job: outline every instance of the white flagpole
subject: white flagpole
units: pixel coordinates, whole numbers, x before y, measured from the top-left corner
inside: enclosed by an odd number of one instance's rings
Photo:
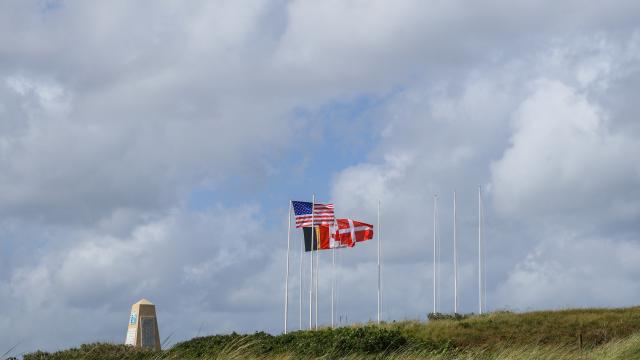
[[[378,202],[377,213],[378,231],[377,254],[378,279],[377,302],[377,323],[380,324],[380,320],[381,298],[381,248],[380,225],[380,199]]]
[[[484,202],[481,202],[482,216],[480,218],[482,221],[482,228],[480,232],[482,239],[482,311],[486,313],[487,311],[487,237],[484,235],[487,230],[487,224],[485,216]],[[480,193],[480,199],[482,199],[482,190]]]
[[[315,284],[315,328],[317,331],[318,327],[318,290],[319,268],[319,243],[318,243],[316,253],[316,257]],[[317,240],[316,238],[316,242],[319,242],[318,238]],[[315,229],[314,227],[314,231],[315,233]]]
[[[335,273],[335,247],[333,247],[332,250],[332,269],[331,290],[331,328],[334,328],[334,293]]]
[[[380,286],[380,307],[381,319],[382,317],[382,313],[384,310],[383,306],[384,294],[382,287],[383,281],[382,275],[383,269],[383,262],[384,254],[382,246],[382,242],[384,237],[382,229],[382,224],[381,219],[380,217],[379,230],[380,242],[379,240],[380,248],[380,274],[379,278]]]
[[[340,295],[340,290],[337,277],[336,276],[335,283],[335,307],[336,321],[338,326],[340,326],[342,322],[341,319],[342,319],[342,315],[340,313],[339,303]],[[339,250],[336,254],[336,263],[340,264],[339,263],[340,257],[341,256]]]
[[[437,235],[437,195],[434,195],[434,200],[433,223],[433,313],[437,313],[437,264],[436,266],[437,260],[437,245],[436,241]]]
[[[454,190],[453,197],[453,254],[454,260],[453,258],[454,272],[454,314],[458,314],[458,297],[457,284],[458,278],[457,267],[458,263],[457,248],[457,224],[456,201],[456,193]]]
[[[311,240],[310,263],[310,275],[309,298],[309,328],[311,331],[313,324],[313,319],[312,315],[313,305],[313,275],[314,261],[313,257],[314,249],[315,229],[313,225],[314,221],[314,214],[315,194],[313,194],[312,201],[312,222],[311,231],[312,235]]]
[[[289,200],[288,221],[287,246],[286,272],[285,283],[285,303],[284,308],[285,306],[284,313],[284,334],[287,334],[288,314],[288,287],[289,269],[290,247],[291,223],[291,216],[292,204]]]
[[[302,321],[303,323],[302,316],[303,294],[303,265],[304,243],[304,238],[303,240],[300,244],[300,248],[299,271],[299,330],[302,330]]]
[[[484,232],[487,226],[486,226],[484,206],[484,203],[481,201],[482,216],[481,217],[482,224],[481,233],[482,241],[483,245],[482,250],[483,263],[482,270],[483,274],[482,279],[483,293],[482,291],[483,307],[483,312],[487,313],[487,301],[486,297],[487,279],[487,275],[486,277],[487,272],[486,265],[487,260],[486,253],[487,252],[486,248],[486,236],[484,236]]]
[[[479,262],[478,273],[478,278],[479,300],[479,314],[483,313],[482,288],[482,248],[481,225],[481,219],[482,215],[481,206],[481,188],[482,187],[478,186],[478,258]]]

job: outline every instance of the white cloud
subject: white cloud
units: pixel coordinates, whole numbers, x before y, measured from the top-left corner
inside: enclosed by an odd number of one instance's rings
[[[281,293],[281,283],[272,281],[274,277],[281,278],[282,270],[281,253],[281,247],[272,252],[262,238],[273,236],[262,227],[258,209],[254,207],[232,209],[219,207],[202,213],[191,213],[176,209],[164,216],[136,226],[126,236],[114,237],[94,231],[68,231],[58,235],[75,238],[64,246],[50,244],[46,255],[33,264],[26,264],[14,269],[13,274],[4,291],[7,296],[1,301],[8,309],[9,323],[35,321],[40,318],[50,319],[53,311],[85,313],[86,321],[100,321],[105,312],[124,318],[130,303],[144,296],[158,303],[160,311],[160,321],[179,316],[185,307],[195,307],[206,316],[215,315],[233,323],[233,313],[272,311],[281,298],[266,300],[265,295],[274,292]],[[8,325],[0,329],[5,334],[10,334],[8,341],[28,341],[28,347],[51,347],[73,339],[73,335],[51,336],[48,325],[37,329],[26,326],[14,332]],[[110,332],[101,334],[108,340],[117,342],[123,334],[123,323],[114,320],[108,324]],[[223,331],[227,328],[208,326],[208,331]],[[176,340],[185,337],[186,333],[176,333]],[[189,324],[197,328],[196,318]],[[202,269],[203,264],[213,264],[206,269]],[[76,324],[83,329],[89,325]]]
[[[541,242],[535,250],[515,266],[504,283],[500,284],[492,298],[498,307],[523,310],[533,308],[558,308],[600,306],[628,306],[640,287],[637,277],[640,270],[639,266],[629,263],[627,259],[638,256],[640,249],[636,241],[612,241],[608,239],[595,239],[572,236],[568,234],[559,234],[553,240]]]
[[[629,120],[619,115],[618,103],[606,101],[608,93],[627,85],[621,79],[637,72],[637,61],[627,52],[637,40],[633,36],[620,41],[599,35],[596,46],[583,38],[556,42],[548,48],[527,58],[514,58],[507,62],[470,69],[460,85],[442,80],[436,86],[408,87],[379,108],[379,121],[384,124],[381,141],[371,154],[371,159],[343,170],[335,178],[332,194],[336,203],[345,204],[352,214],[373,215],[373,199],[383,198],[383,219],[388,267],[403,265],[424,271],[410,278],[391,272],[387,278],[396,290],[410,282],[422,289],[430,279],[430,268],[422,265],[431,263],[432,195],[438,192],[443,263],[443,311],[450,311],[452,292],[450,285],[451,191],[457,190],[461,266],[466,269],[462,276],[462,312],[476,311],[477,218],[476,185],[484,185],[487,210],[488,299],[490,308],[510,307],[523,310],[540,307],[627,305],[634,303],[632,291],[618,292],[616,299],[611,295],[616,285],[635,290],[634,269],[614,265],[611,272],[597,279],[614,285],[599,286],[589,282],[589,276],[602,270],[621,254],[616,250],[595,264],[593,260],[601,247],[633,248],[638,229],[633,224],[640,208],[637,186],[640,182],[639,172],[632,155],[640,152],[636,133],[627,125]],[[400,314],[408,306],[400,297],[390,305],[391,313]],[[397,167],[398,154],[411,154],[401,167]],[[421,301],[431,307],[428,284]],[[558,254],[552,253],[555,244],[562,249]],[[570,253],[584,246],[585,252]],[[361,262],[372,253],[364,252]]]
[[[633,211],[623,214],[610,207],[618,200],[627,201],[640,212],[640,205],[631,194],[636,193],[633,186],[640,183],[640,174],[632,163],[629,154],[640,153],[640,142],[628,134],[611,132],[607,123],[607,113],[596,105],[590,104],[586,98],[564,84],[555,81],[541,80],[535,83],[532,95],[525,100],[516,112],[515,129],[510,146],[499,160],[492,165],[492,183],[494,200],[498,211],[505,215],[520,217],[531,215],[547,216],[562,213],[574,215],[581,212],[602,213],[604,217],[634,217],[638,215]]]
[[[424,315],[430,308],[430,227],[432,194],[440,193],[444,312],[450,308],[450,191],[458,190],[462,275],[462,311],[475,311],[475,187],[481,183],[487,190],[490,299],[505,288],[519,307],[555,306],[587,294],[585,304],[625,304],[634,300],[627,291],[617,299],[584,284],[557,290],[585,273],[606,267],[583,260],[598,252],[582,253],[571,266],[545,248],[563,234],[565,253],[574,252],[582,239],[596,239],[613,248],[620,262],[602,281],[626,280],[637,271],[630,255],[636,253],[639,166],[632,161],[638,145],[637,98],[639,79],[638,1],[621,0],[586,7],[582,1],[558,3],[487,1],[478,3],[401,1],[255,1],[175,2],[113,1],[102,3],[15,1],[0,5],[0,242],[7,245],[0,253],[0,304],[11,317],[0,319],[0,350],[31,336],[41,341],[24,345],[23,349],[52,348],[99,340],[121,341],[129,305],[143,295],[157,300],[162,329],[177,330],[176,338],[192,337],[203,323],[203,333],[236,330],[279,330],[283,266],[276,225],[261,223],[281,210],[271,202],[282,193],[305,185],[286,183],[279,189],[255,190],[272,175],[297,166],[283,151],[312,130],[318,154],[337,145],[326,139],[327,111],[337,102],[361,107],[360,98],[375,98],[349,132],[362,143],[373,142],[365,153],[347,156],[354,163],[343,170],[321,163],[336,172],[330,191],[339,213],[375,223],[376,200],[382,200],[385,247],[385,315],[396,317]],[[374,242],[341,254],[341,308],[355,322],[373,317],[376,278]],[[193,214],[185,204],[197,188],[213,189],[214,203],[232,203]],[[297,178],[317,177],[318,158],[305,153]],[[241,204],[251,190],[266,202],[258,208]],[[519,176],[523,160],[536,176]],[[321,318],[327,320],[328,302],[321,298]],[[561,301],[548,302],[549,294],[558,291]],[[300,113],[311,114],[309,122],[295,118]],[[530,284],[541,294],[521,291]],[[562,271],[555,284],[548,274]],[[329,290],[323,277],[323,295]],[[138,271],[143,279],[130,279]]]

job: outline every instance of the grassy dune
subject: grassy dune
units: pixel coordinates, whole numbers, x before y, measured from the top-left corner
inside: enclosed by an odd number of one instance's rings
[[[384,326],[399,329],[408,336],[439,342],[450,341],[458,347],[490,347],[508,345],[549,345],[566,346],[578,344],[581,334],[584,347],[591,347],[627,337],[640,331],[640,307],[619,309],[577,309],[557,311],[541,311],[517,314],[506,312],[498,312],[480,316],[473,316],[460,321],[446,320],[437,321],[426,324],[418,322],[405,322],[388,324]]]
[[[100,359],[129,359],[134,360],[163,359],[247,359],[251,360],[290,359],[350,359],[354,360],[383,359],[485,359],[489,360],[512,359],[640,359],[640,307],[621,309],[589,309],[535,312],[519,314],[502,312],[479,316],[473,316],[460,320],[439,320],[426,323],[411,321],[388,323],[379,326],[368,325],[313,331],[299,331],[285,335],[273,336],[263,333],[248,335],[235,334],[200,337],[177,344],[171,349],[160,352],[152,352],[133,349],[122,345],[104,344],[92,344],[54,353],[37,352],[25,355],[25,360]]]

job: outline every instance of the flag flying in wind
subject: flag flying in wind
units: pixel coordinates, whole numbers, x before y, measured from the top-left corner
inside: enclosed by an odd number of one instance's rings
[[[305,252],[317,250],[322,250],[334,248],[343,247],[340,243],[335,240],[332,235],[329,226],[318,226],[314,227],[305,227],[303,228],[305,247]],[[314,229],[316,234],[312,235],[312,234]],[[311,245],[313,240],[313,246]]]
[[[351,247],[355,246],[355,243],[372,239],[374,234],[373,231],[373,225],[350,219],[336,219],[337,227],[334,237],[341,245]]]
[[[314,205],[310,202],[292,201],[292,203],[295,215],[297,228],[306,227],[310,227],[316,225],[333,225],[335,220],[334,205],[332,204],[321,204],[317,203]]]

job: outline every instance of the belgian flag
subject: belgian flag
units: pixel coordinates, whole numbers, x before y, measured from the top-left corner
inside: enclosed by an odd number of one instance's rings
[[[329,226],[324,226],[320,225],[322,226],[308,227],[303,228],[305,247],[305,252],[316,250],[330,249],[330,236],[330,230]],[[316,234],[312,236],[314,230]],[[313,247],[312,244],[312,239],[313,241]]]

